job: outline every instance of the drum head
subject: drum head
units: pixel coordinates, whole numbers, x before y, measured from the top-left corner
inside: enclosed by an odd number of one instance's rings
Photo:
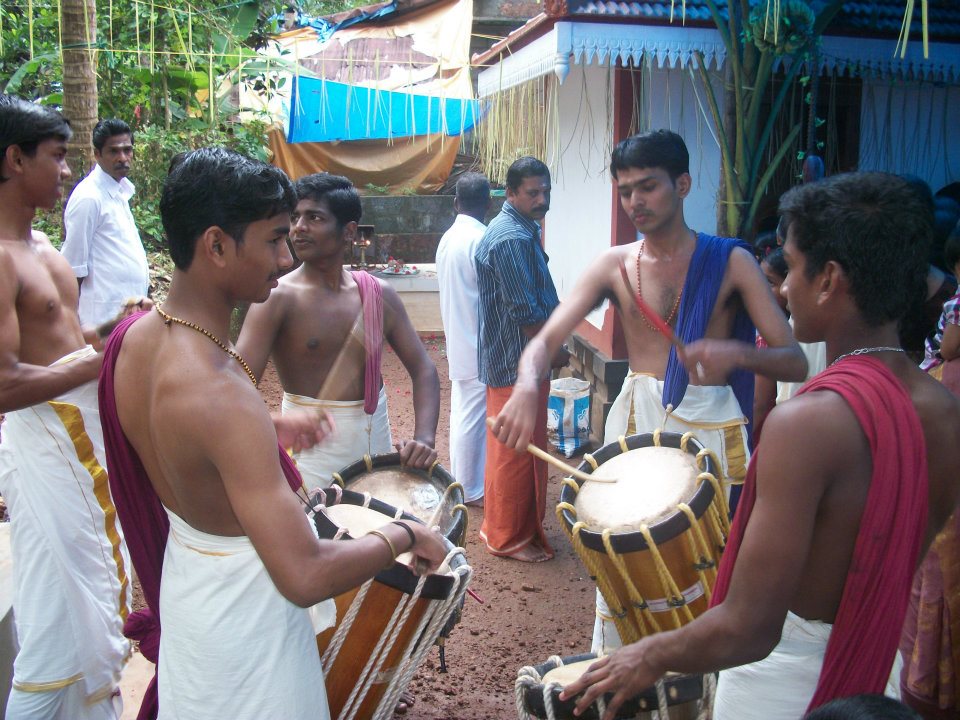
[[[456,544],[462,543],[463,523],[463,514],[453,508],[464,502],[463,492],[458,486],[448,493],[447,489],[455,480],[438,464],[432,472],[401,466],[398,453],[372,457],[372,471],[369,471],[364,460],[353,463],[339,473],[345,488],[358,493],[365,493],[391,506],[400,508],[426,523],[436,517],[441,533]],[[437,509],[442,503],[442,507],[438,514]]]
[[[641,525],[652,526],[672,515],[679,503],[689,501],[695,493],[699,471],[692,455],[676,448],[649,446],[634,449],[614,456],[598,467],[591,475],[599,477],[619,479],[616,483],[584,483],[577,495],[575,503],[578,519],[586,523],[588,529],[598,532],[608,529],[616,533],[637,531]]]
[[[540,684],[525,688],[524,703],[527,712],[538,718],[548,718],[544,704],[543,688],[553,681],[561,685],[550,692],[555,717],[567,720],[600,720],[596,705],[592,705],[579,718],[573,714],[577,699],[562,701],[558,698],[562,688],[582,676],[597,659],[596,654],[589,653],[562,658],[562,666],[550,661],[534,667],[542,679]],[[699,700],[703,694],[703,677],[699,675],[684,675],[669,673],[664,679],[668,707]],[[625,702],[615,715],[618,720],[625,720],[657,708],[656,689],[651,687]],[[607,703],[613,698],[612,692],[604,696]]]
[[[602,553],[606,552],[601,533],[619,518],[624,525],[634,527],[614,531],[610,538],[613,547],[618,554],[647,549],[646,541],[635,529],[642,522],[648,525],[653,541],[659,545],[689,530],[689,522],[686,516],[675,507],[679,501],[690,505],[695,517],[701,517],[714,499],[713,484],[696,480],[701,470],[720,478],[716,465],[710,456],[705,456],[697,466],[696,456],[703,447],[695,438],[689,438],[686,451],[681,450],[681,434],[661,432],[659,447],[655,445],[651,433],[630,436],[625,439],[627,450],[666,451],[666,455],[659,453],[645,456],[667,459],[659,465],[676,466],[680,481],[670,478],[664,480],[653,473],[607,464],[619,456],[630,457],[630,452],[624,453],[618,441],[606,445],[592,455],[599,465],[596,471],[585,461],[577,469],[587,473],[606,471],[621,480],[614,484],[577,481],[577,491],[566,484],[561,489],[560,500],[576,507],[576,514],[565,508],[560,513],[568,534],[577,520],[585,520],[579,498],[581,494],[600,502],[591,502],[591,506],[611,504],[613,508],[598,508],[593,514],[605,513],[606,521],[592,517],[589,526],[578,534],[585,547]],[[650,516],[640,521],[636,501],[607,499],[605,494],[622,485],[629,495],[631,491],[638,493],[650,492],[656,500],[650,506],[660,505]],[[685,454],[690,461],[683,460],[677,453]],[[693,483],[690,488],[691,467]],[[668,488],[659,487],[668,482]],[[667,503],[674,498],[672,506]]]

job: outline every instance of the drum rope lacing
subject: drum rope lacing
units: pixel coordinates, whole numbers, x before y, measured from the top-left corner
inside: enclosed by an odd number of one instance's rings
[[[456,554],[464,558],[463,564],[450,572],[455,585],[447,599],[431,602],[426,608],[392,672],[378,706],[372,716],[373,720],[387,720],[392,717],[397,701],[454,610],[463,599],[473,573],[472,568],[467,564],[463,548],[453,548],[444,560],[447,565]],[[339,720],[351,720],[355,718],[408,620],[411,612],[420,598],[427,576],[420,577],[412,595],[405,594],[394,610],[382,634],[354,686],[339,716]],[[375,579],[371,578],[362,585],[352,601],[321,659],[325,677],[331,671]],[[364,493],[363,507],[368,507],[371,499],[369,493]],[[323,504],[309,508],[315,513],[323,509]],[[334,539],[342,537],[344,529],[339,528]],[[398,509],[396,517],[402,517],[402,510]],[[338,501],[342,492],[337,494]]]

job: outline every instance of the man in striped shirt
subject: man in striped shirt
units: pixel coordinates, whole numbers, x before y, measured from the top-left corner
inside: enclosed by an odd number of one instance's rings
[[[559,302],[547,265],[548,259],[542,248],[540,223],[549,209],[551,185],[549,168],[534,157],[523,157],[512,163],[507,174],[506,201],[501,212],[491,222],[477,247],[475,258],[479,295],[479,378],[487,387],[487,415],[495,418],[509,398],[516,379],[519,357],[528,340],[537,333]],[[543,462],[494,442],[488,442],[484,481],[485,515],[480,534],[490,553],[531,563],[549,560],[553,554],[542,527],[545,510],[547,470]],[[542,448],[546,447],[546,406],[549,384],[545,381],[541,383],[537,404],[537,427],[531,442]],[[554,368],[566,364],[568,354],[563,348],[553,359]]]

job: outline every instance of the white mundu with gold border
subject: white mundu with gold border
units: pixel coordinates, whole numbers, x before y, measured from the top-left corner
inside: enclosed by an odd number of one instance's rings
[[[110,703],[131,648],[121,631],[131,605],[130,563],[109,490],[98,407],[97,382],[93,380],[49,401],[5,414],[0,447],[0,490],[10,511],[14,579],[13,602],[20,651],[15,661],[13,687],[7,716],[13,717],[19,703],[32,706],[39,700],[25,695],[56,692],[80,684],[85,707],[80,717],[100,717]],[[89,346],[53,364],[69,363],[95,352]]]

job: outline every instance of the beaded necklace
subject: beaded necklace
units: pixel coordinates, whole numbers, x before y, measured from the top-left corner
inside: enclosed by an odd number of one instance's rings
[[[224,343],[210,332],[204,328],[196,324],[168,314],[163,311],[159,305],[155,306],[159,315],[163,318],[165,325],[169,326],[173,322],[174,322],[194,330],[205,336],[217,345],[227,354],[239,362],[255,387],[258,385],[255,375],[245,360],[234,350],[230,348]]]
[[[642,301],[643,297],[641,286],[641,274],[640,270],[641,264],[641,260],[644,250],[645,240],[641,240],[636,262],[637,276],[637,292]],[[681,288],[671,310],[665,320],[667,326],[672,324],[678,311],[682,296],[683,288]],[[657,327],[650,322],[645,315],[640,314],[647,327],[655,332],[660,332]]]

